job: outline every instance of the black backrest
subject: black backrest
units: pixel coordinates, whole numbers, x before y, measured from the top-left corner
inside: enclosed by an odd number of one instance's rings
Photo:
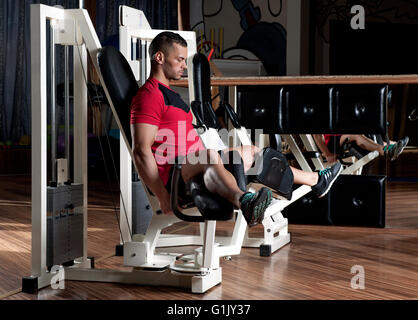
[[[109,93],[123,130],[130,146],[132,146],[132,139],[130,131],[130,107],[132,99],[136,94],[139,88],[131,68],[124,56],[115,48],[111,46],[107,46],[102,48],[99,52],[98,57],[98,63],[104,82]]]
[[[212,108],[211,92],[210,87],[210,65],[207,58],[204,54],[200,53],[196,53],[193,58],[193,73],[194,91],[195,97],[194,101],[200,102],[200,108],[192,108],[193,111],[196,117],[202,119],[203,123],[208,127],[216,128],[216,130],[219,126],[217,122],[215,114]]]

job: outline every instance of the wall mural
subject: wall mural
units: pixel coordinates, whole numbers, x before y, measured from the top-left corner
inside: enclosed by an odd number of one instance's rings
[[[277,1],[265,0],[258,3],[264,4],[262,8],[250,0],[223,0],[207,2],[203,1],[193,1],[190,15],[191,29],[197,33],[197,50],[211,57],[231,59],[259,59],[263,64],[268,75],[286,75],[286,28],[277,21],[283,13],[283,0]],[[226,41],[225,30],[229,32],[228,37],[234,41]],[[213,12],[209,12],[208,7],[212,8],[217,7]],[[239,26],[239,30],[229,27],[224,26]]]

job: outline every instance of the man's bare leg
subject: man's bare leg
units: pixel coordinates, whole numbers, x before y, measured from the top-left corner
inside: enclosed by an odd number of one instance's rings
[[[380,156],[384,156],[384,146],[377,144],[372,140],[363,135],[353,135],[345,134],[340,137],[340,145],[342,145],[348,138],[348,142],[352,142],[354,141],[359,147],[368,151],[378,151]]]
[[[317,184],[318,182],[318,177],[319,177],[317,172],[309,172],[300,170],[293,167],[290,167],[292,171],[294,178],[294,183],[297,184],[312,186]]]
[[[400,154],[401,154],[408,143],[410,138],[406,137],[401,139],[396,142],[392,143],[388,146],[385,142],[383,145],[376,144],[374,141],[363,135],[342,135],[340,139],[340,146],[347,138],[349,142],[353,141],[360,147],[366,150],[371,151],[378,151],[380,156],[384,156],[386,152],[387,153],[391,161],[396,160]]]
[[[207,150],[202,150],[197,152],[192,156],[185,157],[185,161],[182,166],[182,176],[184,181],[187,182],[193,177],[203,172],[203,177],[206,188],[211,192],[215,193],[226,199],[232,203],[238,208],[240,208],[240,204],[239,199],[244,193],[238,186],[234,177],[230,172],[226,170],[218,153],[214,150],[209,149]]]
[[[244,168],[244,172],[247,172],[252,166],[255,160],[255,155],[261,150],[257,147],[252,145],[250,146],[245,146],[233,147],[225,149],[222,151],[225,153],[232,151],[237,151],[241,157],[243,164]]]

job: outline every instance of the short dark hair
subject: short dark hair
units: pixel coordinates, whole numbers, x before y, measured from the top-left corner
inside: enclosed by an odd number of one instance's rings
[[[187,43],[183,37],[182,37],[177,33],[172,32],[168,31],[164,31],[164,32],[159,33],[152,41],[149,47],[149,54],[151,61],[154,59],[154,55],[159,51],[161,51],[165,54],[168,54],[168,49],[175,43],[179,44],[180,46],[187,47]]]

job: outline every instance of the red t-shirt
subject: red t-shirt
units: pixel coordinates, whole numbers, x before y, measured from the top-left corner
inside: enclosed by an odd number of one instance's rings
[[[154,78],[149,78],[143,86],[138,91],[131,104],[131,124],[140,123],[146,123],[159,127],[152,149],[157,164],[159,175],[165,186],[168,182],[170,170],[173,165],[174,158],[179,155],[183,156],[205,148],[192,124],[193,116],[189,106],[181,99],[180,95],[165,85]]]
[[[327,146],[332,136],[341,136],[341,134],[333,134],[335,135],[331,134],[324,134],[325,145],[326,144]]]

